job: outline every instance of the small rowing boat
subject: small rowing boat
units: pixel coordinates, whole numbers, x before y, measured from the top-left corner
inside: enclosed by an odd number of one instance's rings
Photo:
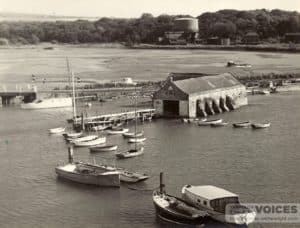
[[[143,154],[144,152],[144,147],[142,147],[135,149],[131,149],[127,151],[116,154],[117,157],[122,159],[127,158],[135,157]]]
[[[77,141],[73,142],[75,141],[71,142],[75,145],[73,146],[81,147],[85,147],[94,146],[105,143],[106,141],[106,137],[99,137],[93,140],[87,141],[75,142]]]
[[[118,128],[116,129],[112,129],[105,131],[108,133],[106,134],[113,135],[122,134],[127,132],[130,130],[126,128]]]
[[[129,132],[123,133],[123,137],[126,138],[132,138],[141,137],[145,134],[144,133],[143,131],[139,132],[135,132],[137,133],[133,132]]]
[[[198,123],[199,126],[210,126],[211,124],[215,124],[222,123],[223,120],[221,119],[215,119],[211,120],[200,120]]]
[[[211,123],[210,126],[213,127],[220,127],[228,125],[228,123],[226,122],[222,122],[218,123]]]
[[[251,122],[249,121],[244,121],[246,122],[233,123],[233,127],[236,128],[245,128],[250,126],[251,124]]]
[[[110,125],[100,125],[96,126],[93,126],[92,129],[94,131],[102,131],[110,127],[108,126]]]
[[[140,143],[145,141],[147,139],[144,137],[138,137],[134,138],[130,138],[128,139],[128,143]]]
[[[251,127],[254,129],[261,129],[270,127],[271,123],[269,122],[267,123],[257,123],[251,124]]]
[[[77,138],[69,140],[74,143],[77,142],[82,142],[94,140],[99,137],[97,136],[99,135],[89,135],[80,137]]]
[[[66,139],[70,139],[77,138],[81,136],[82,136],[83,132],[70,132],[68,133],[64,133],[63,135]]]
[[[57,127],[59,128],[55,128],[49,129],[49,133],[52,134],[60,134],[64,132],[65,130],[65,128],[63,127]]]
[[[101,146],[97,146],[91,147],[89,148],[90,152],[104,152],[113,151],[117,150],[118,146],[116,145],[99,145]]]

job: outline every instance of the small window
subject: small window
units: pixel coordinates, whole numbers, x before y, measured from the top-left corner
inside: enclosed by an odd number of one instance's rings
[[[201,204],[201,200],[199,199],[197,199],[197,201],[200,205]]]
[[[207,205],[207,201],[204,201],[203,204],[206,205]]]

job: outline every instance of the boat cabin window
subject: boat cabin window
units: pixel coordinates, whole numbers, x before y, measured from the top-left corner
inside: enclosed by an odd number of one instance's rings
[[[197,199],[197,201],[200,205],[201,204],[201,200],[199,199]]]
[[[210,202],[210,206],[216,211],[223,213],[225,213],[226,205],[229,204],[239,203],[238,198],[239,197],[227,197],[225,198],[216,199],[211,201]]]
[[[207,205],[207,201],[205,201],[202,203],[206,206]]]

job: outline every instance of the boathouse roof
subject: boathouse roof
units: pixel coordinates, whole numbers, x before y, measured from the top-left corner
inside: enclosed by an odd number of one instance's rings
[[[192,186],[186,187],[186,190],[195,195],[197,195],[208,200],[212,200],[217,199],[229,197],[237,197],[239,196],[235,194],[226,190],[215,186],[209,185],[205,185],[201,186]]]
[[[196,93],[223,88],[233,87],[234,86],[241,85],[241,84],[232,74],[228,73],[222,73],[224,74],[217,75],[194,77],[182,80],[173,80],[172,83],[182,91],[185,93],[190,95]]]

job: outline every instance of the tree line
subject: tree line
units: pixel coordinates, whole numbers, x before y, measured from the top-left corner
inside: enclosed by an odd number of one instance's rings
[[[47,42],[70,43],[76,44],[79,43],[96,43],[123,42],[128,44],[139,43],[156,43],[159,37],[163,36],[165,31],[172,31],[174,26],[174,19],[180,17],[191,17],[188,15],[162,15],[155,17],[150,14],[146,13],[139,18],[129,19],[107,18],[105,17],[93,22],[84,20],[70,21],[42,22],[0,22],[0,44],[10,43],[15,44],[36,44],[40,42]],[[214,36],[225,38],[233,38],[238,39],[244,36],[248,32],[257,32],[261,39],[274,39],[278,41],[286,32],[300,32],[300,14],[296,12],[285,11],[276,9],[270,11],[263,9],[261,10],[244,11],[234,10],[222,10],[212,13],[204,13],[197,17],[199,22],[199,34],[200,38],[205,39]]]

